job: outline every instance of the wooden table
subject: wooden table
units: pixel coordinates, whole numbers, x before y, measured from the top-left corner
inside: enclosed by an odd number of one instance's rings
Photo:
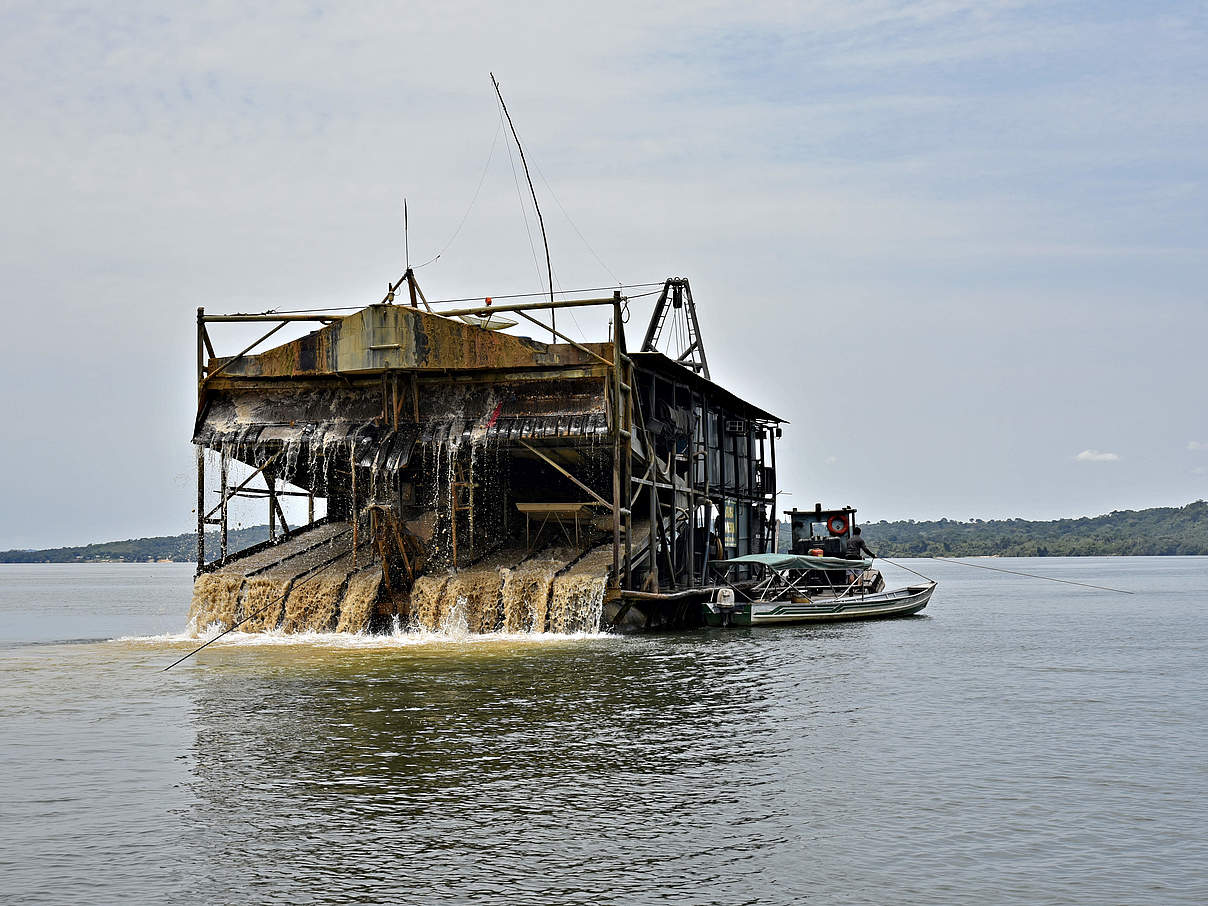
[[[539,540],[548,522],[553,519],[562,530],[568,541],[572,542],[576,548],[580,546],[580,521],[586,515],[590,515],[593,504],[589,502],[542,502],[538,503],[515,503],[516,508],[526,516],[526,548],[531,551],[535,542]],[[531,536],[531,523],[534,517],[539,517],[540,521],[536,535]],[[574,535],[573,540],[567,527],[568,520],[574,526]]]

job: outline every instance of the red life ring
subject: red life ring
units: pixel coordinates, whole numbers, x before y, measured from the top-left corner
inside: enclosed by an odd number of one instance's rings
[[[827,523],[827,528],[831,535],[838,536],[845,534],[848,529],[848,520],[841,515],[831,516]]]

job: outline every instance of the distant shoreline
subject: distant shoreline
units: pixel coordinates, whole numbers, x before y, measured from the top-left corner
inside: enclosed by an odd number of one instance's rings
[[[873,551],[886,557],[990,557],[1175,556],[1208,556],[1208,503],[1200,499],[1185,506],[1114,512],[1101,516],[1045,521],[1031,521],[1019,519],[959,522],[954,520],[877,522],[862,525],[863,534]],[[191,532],[173,536],[160,536],[39,550],[12,550],[0,552],[0,563],[196,563],[197,535]],[[228,535],[228,550],[237,551],[268,539],[267,525],[233,530]],[[218,557],[220,540],[217,532],[207,533],[205,544],[207,561]],[[788,526],[781,523],[780,550],[789,549]]]

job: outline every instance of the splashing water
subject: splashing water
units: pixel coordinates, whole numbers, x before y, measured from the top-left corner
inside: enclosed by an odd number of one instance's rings
[[[224,629],[231,628],[239,618],[240,593],[244,582],[243,576],[224,574],[202,574],[195,581],[189,615],[189,627],[191,632],[197,634],[212,626],[217,625]]]
[[[599,629],[603,607],[603,601],[612,555],[609,547],[600,547],[593,550],[569,569],[566,573],[555,578],[551,596],[548,629],[554,633],[571,633],[594,632]]]
[[[382,582],[382,573],[379,566],[371,565],[349,576],[339,610],[338,632],[362,633],[369,630],[374,609],[380,594]]]
[[[439,631],[444,616],[442,609],[444,594],[449,582],[449,576],[421,576],[415,581],[411,595],[411,624],[415,630]]]
[[[343,571],[327,571],[311,579],[294,584],[285,603],[284,617],[281,628],[286,633],[307,632],[330,632],[335,625],[341,600],[347,580]]]

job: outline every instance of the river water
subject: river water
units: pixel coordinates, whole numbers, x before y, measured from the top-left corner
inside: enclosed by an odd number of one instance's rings
[[[1208,557],[980,561],[1137,591],[1124,596],[927,561],[910,562],[942,583],[922,617],[808,629],[729,629],[644,637],[366,638],[241,638],[217,644],[166,674],[160,669],[184,652],[192,571],[185,565],[0,565],[0,901],[24,903],[793,903],[1202,903],[1208,901]]]

